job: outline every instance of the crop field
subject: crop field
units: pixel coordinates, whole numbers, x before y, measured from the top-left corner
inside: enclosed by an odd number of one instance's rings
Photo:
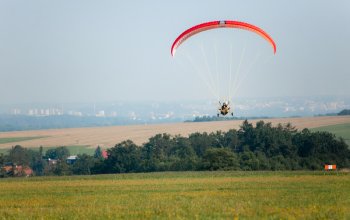
[[[195,132],[211,132],[220,130],[227,131],[230,129],[239,129],[239,127],[243,121],[241,120],[236,120],[232,121],[207,122],[187,123],[175,123],[169,124],[147,125],[114,126],[106,127],[82,128],[53,129],[47,130],[24,131],[12,132],[0,132],[0,138],[37,137],[43,137],[39,139],[23,140],[0,144],[0,148],[8,148],[17,144],[19,144],[25,147],[37,147],[41,146],[46,147],[69,146],[89,146],[94,148],[99,145],[105,148],[111,147],[120,142],[129,139],[140,145],[156,134],[163,133],[167,133],[173,135],[181,135],[185,136]],[[319,117],[297,118],[286,118],[264,119],[265,122],[270,122],[274,125],[280,123],[284,124],[289,122],[298,129],[319,127],[340,124],[350,123],[350,116],[335,116],[331,117]],[[255,123],[259,120],[250,120],[250,122]]]
[[[24,141],[37,139],[47,137],[45,136],[32,136],[30,137],[18,137],[0,138],[0,144],[4,144],[16,142],[20,142]]]
[[[338,137],[342,137],[349,146],[350,146],[350,123],[345,123],[347,124],[330,125],[312,129],[314,131],[326,131],[330,132],[334,134]]]
[[[274,172],[239,172],[178,172],[102,175],[90,176],[44,177],[0,179],[0,215],[2,219],[149,219],[215,219],[219,218],[232,219],[350,219],[350,173],[331,173],[304,171]]]

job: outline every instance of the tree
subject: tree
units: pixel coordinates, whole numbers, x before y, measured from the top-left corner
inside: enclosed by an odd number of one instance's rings
[[[260,168],[259,160],[257,159],[255,154],[251,151],[250,151],[248,146],[245,146],[244,149],[244,151],[239,154],[240,168],[243,170],[259,170]]]
[[[1,152],[0,155],[0,167],[2,167],[4,165],[5,161],[5,157]]]
[[[207,149],[214,145],[214,143],[213,136],[208,135],[206,132],[202,133],[197,132],[189,135],[189,140],[191,143],[191,145],[195,152],[197,156],[202,157]]]
[[[350,115],[350,109],[345,109],[343,110],[337,114],[341,116],[342,115]]]
[[[242,147],[244,146],[248,146],[249,148],[254,145],[255,138],[255,134],[253,125],[246,120],[245,120],[240,127],[239,131],[238,129],[238,134],[237,134],[241,143],[239,148],[237,149],[239,153],[243,151]]]
[[[209,148],[211,149],[207,149],[203,157],[203,159],[202,166],[204,170],[237,170],[239,169],[239,165],[237,157],[230,149],[226,148]]]
[[[240,145],[240,141],[236,130],[234,129],[230,129],[229,131],[224,134],[223,141],[224,141],[223,145],[226,147],[230,148],[233,152],[237,152],[238,150],[238,146]]]
[[[72,165],[72,170],[73,174],[80,175],[89,175],[92,173],[91,171],[95,164],[95,160],[97,159],[92,156],[85,154],[81,154],[83,155],[78,155],[77,158],[76,162]]]
[[[29,165],[31,161],[31,153],[28,149],[21,147],[23,146],[17,145],[13,147],[12,148],[9,153],[9,162],[11,162],[20,165]]]
[[[197,157],[195,152],[191,146],[191,142],[186,138],[178,136],[174,138],[175,143],[173,147],[169,156],[172,163],[171,168],[173,170],[178,170],[176,171],[185,170],[195,170],[197,166]]]
[[[4,169],[1,168],[5,165],[5,157],[1,152],[0,157],[0,178],[8,177],[7,176],[7,174]]]
[[[270,159],[271,170],[286,170],[285,163],[285,159],[282,155],[278,155],[276,156],[275,156],[271,158]]]
[[[158,134],[153,137],[151,137],[147,143],[145,143],[141,150],[141,161],[142,159],[140,170],[147,171],[162,171],[169,170],[170,168],[171,163],[169,162],[169,158],[170,152],[174,145],[174,141],[169,134]]]
[[[31,166],[36,175],[40,176],[43,175],[44,169],[46,164],[43,158],[43,148],[44,147],[40,146],[39,151],[32,154],[32,158],[30,166]]]
[[[54,166],[52,170],[53,174],[61,176],[71,175],[72,173],[71,167],[64,161],[61,161],[59,162]]]
[[[94,154],[94,158],[101,159],[103,159],[102,150],[100,146],[98,146],[95,151]]]
[[[141,152],[140,147],[139,147],[130,140],[129,140],[121,142],[114,147],[108,150],[108,158],[106,161],[107,170],[110,172],[117,173],[122,173],[135,172],[139,171],[139,166],[141,163]]]
[[[61,146],[56,148],[47,150],[45,156],[46,158],[62,160],[62,161],[66,159],[66,158],[70,156],[70,153],[67,147]]]

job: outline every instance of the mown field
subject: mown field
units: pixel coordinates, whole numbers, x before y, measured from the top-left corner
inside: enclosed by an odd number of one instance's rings
[[[239,129],[239,128],[243,121],[241,120],[236,120],[232,121],[205,122],[189,123],[180,123],[164,124],[142,125],[116,126],[105,127],[81,128],[53,129],[43,130],[8,132],[0,132],[0,138],[37,137],[44,137],[39,139],[24,140],[8,143],[0,143],[0,148],[9,148],[14,145],[19,144],[25,147],[32,147],[36,148],[40,146],[46,147],[69,146],[81,146],[83,145],[95,148],[99,145],[104,148],[108,148],[112,147],[116,144],[129,139],[139,145],[148,141],[149,138],[157,134],[166,133],[173,135],[178,135],[187,136],[192,133],[199,132],[214,132],[219,130],[223,131],[227,131],[230,129]],[[265,122],[270,122],[274,125],[280,123],[285,124],[290,122],[294,126],[299,129],[308,128],[313,128],[338,124],[350,123],[350,116],[328,116],[326,117],[289,118],[282,118],[264,119]],[[250,122],[255,124],[258,120],[250,120]]]
[[[297,172],[179,172],[85,176],[19,178],[0,179],[0,219],[6,219],[149,219],[277,219],[350,219],[350,173],[332,173],[299,171]]]
[[[5,144],[17,142],[21,142],[24,141],[37,139],[47,137],[45,136],[35,136],[31,137],[11,137],[5,138],[7,137],[1,138],[0,139],[0,144]]]
[[[330,132],[334,134],[338,137],[342,137],[349,146],[350,146],[350,123],[345,123],[347,124],[342,124],[326,126],[315,128],[311,130],[316,131],[326,131]]]

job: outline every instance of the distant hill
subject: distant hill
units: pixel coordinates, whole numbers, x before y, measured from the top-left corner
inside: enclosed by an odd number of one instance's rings
[[[350,115],[350,109],[345,109],[343,110],[336,115]]]
[[[226,117],[208,116],[198,116],[193,120],[188,120],[184,122],[203,122],[220,121],[225,121],[238,120],[255,119],[270,119],[273,117],[263,117],[265,116],[259,117]]]
[[[89,127],[109,126],[118,125],[122,125],[143,123],[139,121],[134,121],[126,118],[114,117],[105,117],[83,116],[72,116],[68,115],[54,116],[35,116],[13,115],[0,115],[0,132],[9,131],[39,130],[46,129],[66,128]]]

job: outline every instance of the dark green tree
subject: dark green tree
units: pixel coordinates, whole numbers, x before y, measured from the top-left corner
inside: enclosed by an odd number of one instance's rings
[[[47,164],[43,158],[43,148],[41,145],[38,152],[36,152],[36,151],[32,153],[32,159],[30,165],[35,174],[35,175],[40,176],[44,174],[44,169],[46,164]]]
[[[32,157],[32,152],[29,150],[19,145],[13,146],[9,153],[8,159],[9,161],[7,162],[11,162],[18,165],[30,165],[30,164]]]
[[[174,138],[175,143],[170,153],[170,159],[172,163],[171,168],[171,170],[177,170],[175,171],[186,170],[195,170],[197,167],[197,156],[195,152],[191,146],[191,142],[186,138],[178,136]]]
[[[239,168],[239,162],[237,156],[230,149],[226,148],[211,148],[207,149],[203,157],[202,165],[202,169],[207,170],[238,170]]]
[[[240,142],[237,131],[234,129],[230,129],[229,131],[224,134],[223,141],[224,141],[223,145],[226,147],[230,148],[233,152],[238,152],[238,148],[240,144]]]
[[[344,115],[350,115],[350,109],[345,109],[343,110],[336,115],[341,115],[339,116]]]
[[[70,156],[70,153],[67,147],[62,146],[60,147],[59,147],[47,150],[45,156],[46,158],[62,160],[66,160],[66,158]]]
[[[66,163],[66,161],[59,161],[52,169],[52,173],[55,175],[63,176],[72,175],[72,173],[71,166]]]
[[[2,167],[4,165],[5,161],[5,157],[3,153],[0,153],[0,167]]]
[[[98,159],[86,154],[82,154],[77,156],[77,160],[75,162],[72,166],[72,170],[73,174],[78,175],[89,175],[93,172],[91,172],[92,169],[95,165],[95,161],[98,160]]]
[[[94,158],[101,159],[103,159],[102,150],[100,146],[97,146],[97,147],[94,153]]]
[[[240,144],[237,150],[238,152],[242,152],[243,150],[243,146],[247,146],[250,148],[254,145],[255,141],[255,134],[253,125],[246,120],[245,120],[240,127],[237,134],[240,141]]]
[[[169,161],[169,157],[171,149],[174,147],[174,141],[169,134],[158,134],[153,137],[151,137],[147,143],[145,143],[141,150],[141,160],[142,160],[140,169],[143,171],[165,171],[170,169],[171,164]]]
[[[140,147],[139,147],[130,140],[129,140],[121,142],[114,147],[110,149],[108,149],[108,153],[109,157],[106,161],[106,167],[109,172],[116,173],[121,173],[136,172],[141,171],[139,167],[141,163],[141,151]]]
[[[243,170],[259,170],[260,166],[259,161],[254,153],[255,152],[250,151],[249,147],[247,145],[243,147],[244,151],[239,154],[240,168]]]
[[[195,152],[198,157],[202,157],[207,149],[212,147],[213,145],[214,147],[214,137],[207,134],[206,132],[202,133],[197,132],[189,135],[189,140],[191,143],[191,145]]]

